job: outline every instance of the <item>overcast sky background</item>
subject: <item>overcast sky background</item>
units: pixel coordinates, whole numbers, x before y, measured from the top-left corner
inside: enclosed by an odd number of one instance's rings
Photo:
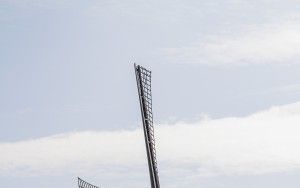
[[[187,187],[232,188],[262,187],[283,188],[300,186],[300,137],[300,102],[300,3],[295,0],[280,1],[258,0],[251,1],[231,0],[198,1],[166,0],[162,1],[114,0],[107,1],[53,0],[0,0],[0,153],[0,181],[2,186],[10,188],[25,187],[39,188],[62,187],[76,187],[76,177],[79,176],[101,187],[117,188],[136,187],[150,187],[143,139],[133,63],[138,63],[153,71],[153,105],[161,186],[167,188]]]

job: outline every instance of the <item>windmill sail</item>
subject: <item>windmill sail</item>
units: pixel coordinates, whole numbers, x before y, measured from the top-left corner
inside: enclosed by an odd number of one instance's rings
[[[78,177],[78,187],[81,188],[100,188],[98,187],[86,182],[86,181],[83,180]]]
[[[139,65],[134,65],[135,70],[139,99],[141,111],[145,141],[149,170],[150,174],[151,188],[160,188],[158,173],[156,154],[155,146],[154,131],[153,123],[152,104],[151,81],[151,71],[148,70]]]

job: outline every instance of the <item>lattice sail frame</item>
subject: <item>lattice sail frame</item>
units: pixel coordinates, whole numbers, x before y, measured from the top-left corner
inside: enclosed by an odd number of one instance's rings
[[[143,123],[144,132],[146,148],[148,161],[149,170],[150,174],[151,188],[160,188],[158,173],[156,154],[155,145],[154,131],[153,122],[152,103],[151,80],[151,71],[150,71],[139,65],[134,64],[134,68],[135,66],[135,71],[137,83],[139,98],[140,104]]]
[[[81,188],[100,188],[98,187],[93,185],[89,183],[88,183],[80,178],[78,176],[78,187]]]

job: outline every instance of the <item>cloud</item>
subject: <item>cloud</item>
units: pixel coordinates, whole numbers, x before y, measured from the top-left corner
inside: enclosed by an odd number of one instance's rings
[[[236,32],[228,32],[210,36],[205,36],[191,44],[185,46],[172,48],[167,48],[163,49],[164,53],[173,61],[184,63],[195,63],[213,66],[236,65],[245,65],[278,64],[289,64],[298,63],[300,56],[300,38],[298,34],[300,31],[300,22],[295,21],[287,23],[257,25],[252,27],[249,26],[244,30]]]
[[[298,149],[300,142],[299,134],[300,130],[300,102],[292,104],[274,107],[245,117],[231,117],[219,119],[205,119],[192,123],[179,122],[175,124],[156,125],[157,151],[160,170],[164,173],[173,174],[183,170],[188,175],[204,176],[258,174],[287,171],[300,169],[300,150]],[[146,166],[143,134],[141,129],[134,130],[89,132],[77,132],[24,141],[0,144],[0,174],[6,175],[32,172],[29,174],[57,171],[74,171],[91,172],[97,167],[116,167],[126,169],[136,169],[142,166]]]

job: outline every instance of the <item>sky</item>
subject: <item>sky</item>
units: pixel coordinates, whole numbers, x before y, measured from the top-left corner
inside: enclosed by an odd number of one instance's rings
[[[237,0],[220,1],[174,0],[129,0],[125,1],[117,0],[0,0],[0,129],[0,183],[7,188],[28,187],[36,188],[65,187],[76,187],[76,176],[96,185],[109,188],[150,187],[133,62],[152,70],[153,107],[158,165],[161,187],[168,188],[188,187],[225,188],[266,188],[295,188],[300,186],[300,153],[299,149],[300,99],[300,3],[295,0],[280,1],[258,0],[247,1]]]

